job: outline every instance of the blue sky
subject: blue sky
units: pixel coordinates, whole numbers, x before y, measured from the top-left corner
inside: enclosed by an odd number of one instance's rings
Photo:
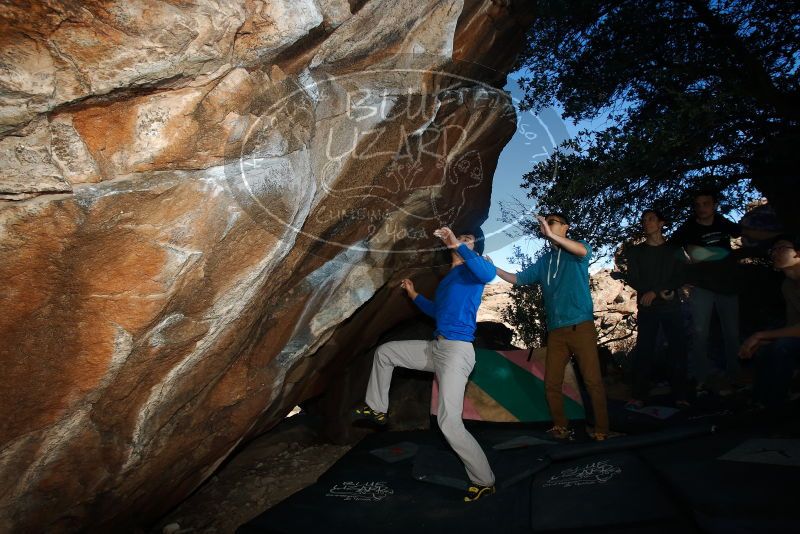
[[[537,114],[519,111],[518,106],[522,96],[522,91],[517,83],[518,73],[513,73],[509,77],[505,88],[511,95],[517,110],[517,128],[515,134],[502,151],[494,177],[490,210],[488,218],[483,227],[486,238],[485,254],[488,254],[496,265],[505,270],[515,272],[519,267],[508,263],[514,245],[520,246],[523,251],[530,255],[543,246],[545,241],[538,237],[529,237],[511,238],[503,230],[508,224],[501,221],[501,203],[516,200],[522,201],[527,208],[535,211],[536,207],[526,196],[526,192],[520,186],[523,174],[531,170],[534,165],[550,156],[555,148],[564,140],[575,135],[580,129],[592,127],[591,123],[580,123],[576,125],[562,119],[560,110],[556,108],[548,108]]]

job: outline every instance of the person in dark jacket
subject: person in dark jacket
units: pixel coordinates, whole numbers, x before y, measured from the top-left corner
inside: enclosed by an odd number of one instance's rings
[[[670,243],[683,247],[691,261],[687,269],[687,281],[690,286],[690,300],[693,328],[690,373],[697,382],[698,389],[703,389],[711,373],[708,346],[712,315],[715,308],[721,325],[725,360],[725,373],[729,382],[736,384],[740,379],[740,368],[738,359],[739,337],[739,310],[736,275],[736,265],[732,255],[731,239],[741,235],[740,227],[717,212],[718,200],[716,192],[705,190],[694,195],[694,216],[688,220],[671,236]]]
[[[687,399],[687,347],[678,291],[683,283],[684,265],[680,248],[667,243],[663,235],[665,219],[659,210],[649,209],[642,213],[641,222],[646,241],[625,250],[625,281],[637,291],[638,329],[633,368],[632,396],[627,404],[627,408],[642,408],[647,400],[653,359],[656,353],[659,330],[663,331],[669,347],[668,354],[672,392],[677,407],[684,408],[689,406]]]

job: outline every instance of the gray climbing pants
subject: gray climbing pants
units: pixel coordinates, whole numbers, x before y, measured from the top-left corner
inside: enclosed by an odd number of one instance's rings
[[[449,340],[440,337],[430,341],[415,340],[390,342],[379,346],[376,350],[366,396],[366,402],[374,411],[388,412],[390,382],[394,368],[398,366],[411,369],[434,372],[439,383],[439,398],[437,416],[438,424],[447,441],[463,462],[470,480],[477,485],[493,486],[495,479],[484,452],[472,435],[465,429],[462,418],[464,394],[468,379],[475,363],[475,352],[470,342]]]

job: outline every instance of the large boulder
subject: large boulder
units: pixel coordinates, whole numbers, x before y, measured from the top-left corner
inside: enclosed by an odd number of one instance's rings
[[[196,488],[242,441],[275,425],[296,403],[322,392],[353,355],[365,352],[389,327],[417,313],[395,287],[400,278],[425,272],[437,262],[432,230],[441,225],[481,222],[486,217],[496,159],[515,128],[515,111],[501,89],[527,25],[525,8],[507,0],[273,0],[165,2],[155,0],[8,2],[0,13],[0,353],[3,376],[0,387],[0,532],[113,531],[154,520]],[[433,288],[435,275],[420,276],[420,288]]]

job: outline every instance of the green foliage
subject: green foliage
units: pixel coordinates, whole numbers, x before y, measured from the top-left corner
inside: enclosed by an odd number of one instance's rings
[[[724,194],[723,212],[743,208],[759,189],[780,204],[770,173],[796,176],[793,150],[779,148],[796,146],[800,118],[799,61],[800,53],[800,16],[797,2],[750,0],[705,1],[699,0],[579,0],[573,1],[541,0],[534,2],[537,18],[527,36],[527,46],[517,65],[525,75],[519,82],[525,93],[522,108],[538,110],[558,102],[569,120],[592,120],[596,131],[583,130],[524,176],[522,186],[540,211],[563,210],[573,218],[571,234],[581,236],[605,254],[639,231],[638,218],[643,208],[655,206],[676,222],[688,216],[692,189],[712,185]],[[537,223],[528,216],[521,229],[533,234]],[[795,216],[784,209],[782,218]]]
[[[503,320],[512,325],[516,330],[525,347],[536,348],[545,346],[547,330],[544,303],[541,288],[538,284],[527,286],[513,286],[509,292],[511,302],[501,312]],[[524,269],[533,264],[534,260],[523,253],[519,247],[515,246],[513,254],[509,261],[514,264],[520,266],[520,270]]]

